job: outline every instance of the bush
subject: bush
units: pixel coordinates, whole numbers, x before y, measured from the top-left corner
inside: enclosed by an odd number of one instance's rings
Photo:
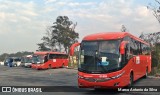
[[[152,67],[157,67],[158,63],[158,59],[154,57],[152,57]]]
[[[153,67],[151,73],[149,73],[149,75],[154,76],[157,72],[157,67]]]

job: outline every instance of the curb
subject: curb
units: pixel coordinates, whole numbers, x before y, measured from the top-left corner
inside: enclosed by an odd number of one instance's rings
[[[148,76],[148,78],[160,79],[160,76]]]
[[[159,77],[160,77],[160,74],[157,74],[154,76]]]
[[[68,67],[65,69],[71,69],[78,70],[78,68]]]

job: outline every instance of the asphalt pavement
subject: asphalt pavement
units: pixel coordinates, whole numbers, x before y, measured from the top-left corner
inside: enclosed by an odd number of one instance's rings
[[[29,68],[18,67],[14,67],[0,66],[0,85],[3,86],[31,86],[29,87],[36,86],[45,86],[52,87],[49,89],[55,89],[54,92],[29,93],[26,92],[22,93],[17,92],[11,93],[0,93],[0,95],[42,95],[89,95],[93,94],[95,95],[99,94],[104,95],[111,95],[109,94],[116,95],[160,95],[160,92],[154,91],[145,91],[147,92],[141,91],[142,92],[136,91],[132,91],[134,92],[128,91],[123,91],[105,90],[84,89],[77,87],[77,70],[73,69],[60,68],[43,70],[37,70]],[[156,87],[160,87],[160,78],[150,77],[146,78],[148,79],[142,78],[135,82],[134,86],[140,86],[149,87],[153,86],[153,88]]]

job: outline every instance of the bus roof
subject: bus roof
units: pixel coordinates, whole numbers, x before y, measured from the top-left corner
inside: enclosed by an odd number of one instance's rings
[[[57,52],[45,51],[38,51],[33,53],[39,55],[52,54],[67,54],[65,53]]]
[[[148,43],[139,38],[134,36],[131,34],[127,32],[104,32],[102,33],[98,33],[89,35],[84,37],[83,40],[88,41],[102,40],[109,40],[120,39],[125,37],[128,36],[143,43],[149,45]]]

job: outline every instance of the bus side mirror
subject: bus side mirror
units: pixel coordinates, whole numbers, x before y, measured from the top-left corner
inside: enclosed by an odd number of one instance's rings
[[[76,47],[80,45],[81,44],[77,42],[77,43],[72,44],[70,48],[70,56],[73,56],[74,55],[74,51]]]
[[[127,45],[128,41],[122,41],[120,45],[120,54],[125,54],[125,46]]]

